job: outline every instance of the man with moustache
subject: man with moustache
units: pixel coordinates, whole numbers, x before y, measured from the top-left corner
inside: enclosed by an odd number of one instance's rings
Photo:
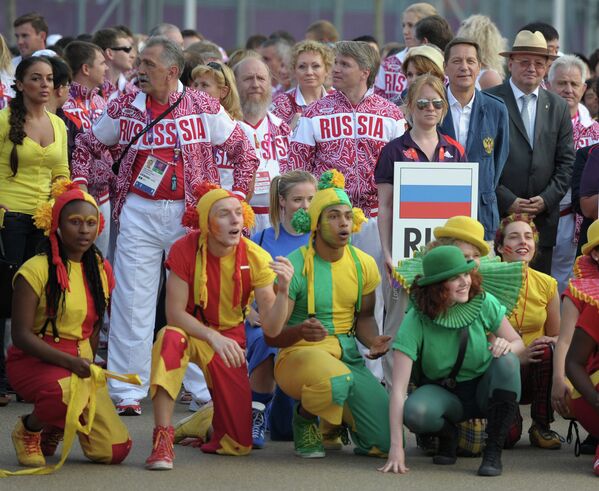
[[[256,173],[254,185],[254,190],[250,203],[256,215],[256,223],[253,233],[257,233],[270,226],[269,217],[269,195],[271,179],[280,174],[280,168],[286,165],[288,156],[290,128],[287,124],[268,110],[272,102],[271,76],[267,65],[259,58],[247,57],[236,65],[234,71],[244,119],[240,125],[249,140],[253,144],[260,163]]]
[[[265,338],[270,345],[281,348],[275,364],[275,379],[280,388],[288,395],[299,402],[293,411],[293,429],[295,454],[304,458],[320,458],[325,456],[322,435],[318,428],[318,419],[336,427],[343,425],[351,432],[356,454],[382,456],[389,451],[388,395],[385,389],[366,367],[356,343],[357,339],[370,350],[367,356],[372,359],[381,356],[389,349],[390,336],[378,336],[378,328],[374,318],[375,290],[380,281],[380,276],[376,263],[372,257],[350,244],[351,231],[360,228],[365,219],[361,210],[353,207],[344,189],[345,181],[339,171],[334,170],[323,173],[317,191],[307,211],[300,208],[293,217],[292,224],[298,233],[311,233],[308,245],[294,251],[287,257],[295,269],[289,288],[289,307],[287,325],[277,337],[265,332]]]
[[[213,145],[221,145],[230,160],[237,162],[233,174],[233,192],[244,198],[249,191],[258,163],[254,149],[241,129],[225,112],[218,101],[203,93],[184,89],[179,79],[184,63],[182,49],[167,38],[159,36],[149,39],[140,55],[139,80],[141,93],[122,95],[111,102],[89,132],[78,136],[76,149],[73,156],[73,175],[84,183],[89,179],[91,163],[108,150],[116,160],[112,170],[117,172],[112,217],[120,223],[114,266],[117,286],[113,293],[107,367],[121,373],[139,373],[143,385],[134,387],[118,382],[110,385],[110,392],[121,415],[137,415],[141,413],[140,401],[147,394],[150,371],[150,356],[162,257],[176,240],[186,233],[181,223],[185,205],[195,205],[194,187],[204,181],[219,183],[218,170],[213,159]]]

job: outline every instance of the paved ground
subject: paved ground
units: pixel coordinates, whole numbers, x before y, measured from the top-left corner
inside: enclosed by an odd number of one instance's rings
[[[55,490],[68,491],[109,489],[113,491],[130,490],[273,490],[396,490],[467,490],[485,491],[517,489],[521,491],[550,490],[597,490],[599,480],[591,474],[591,456],[574,457],[572,447],[565,444],[560,451],[545,451],[531,448],[526,437],[513,450],[504,452],[504,475],[496,478],[482,478],[475,475],[480,459],[459,459],[455,466],[445,467],[435,466],[414,447],[414,439],[410,436],[408,454],[410,473],[403,476],[381,474],[375,470],[383,461],[372,458],[354,456],[349,448],[336,452],[329,452],[325,459],[305,460],[294,457],[291,443],[269,442],[265,449],[253,452],[250,456],[237,458],[202,454],[198,449],[176,446],[177,457],[174,470],[169,472],[150,472],[143,469],[143,462],[150,452],[152,427],[151,408],[146,405],[142,417],[130,417],[126,419],[134,441],[132,452],[123,465],[113,467],[91,464],[86,461],[77,443],[64,467],[55,474],[46,476],[28,476],[0,479],[0,490]],[[17,416],[27,412],[31,406],[14,402],[0,410],[0,468],[16,469],[14,452],[10,440],[10,433]],[[555,429],[565,436],[568,424],[561,420],[555,424]],[[185,406],[177,405],[177,418],[188,415]]]

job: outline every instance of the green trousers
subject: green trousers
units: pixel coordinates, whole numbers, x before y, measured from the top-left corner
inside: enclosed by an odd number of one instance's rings
[[[433,384],[424,385],[415,390],[406,400],[404,408],[404,424],[413,432],[419,434],[431,434],[438,433],[442,428],[446,420],[454,424],[473,417],[485,417],[489,400],[493,395],[494,390],[499,389],[515,393],[518,401],[521,395],[520,362],[516,355],[510,353],[498,358],[494,358],[483,376],[475,380],[459,383],[454,392],[450,391],[439,385]]]

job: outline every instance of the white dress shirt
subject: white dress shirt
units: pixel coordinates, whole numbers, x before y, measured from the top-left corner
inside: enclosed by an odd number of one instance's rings
[[[448,86],[447,91],[448,102],[451,111],[456,138],[461,145],[466,148],[469,129],[469,124],[471,116],[475,93],[467,104],[463,108],[461,104],[452,93],[450,88]]]

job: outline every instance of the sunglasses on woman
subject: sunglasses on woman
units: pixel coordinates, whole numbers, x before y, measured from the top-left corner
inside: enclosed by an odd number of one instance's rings
[[[208,62],[206,65],[214,70],[219,71],[224,74],[221,64],[216,62]]]
[[[434,109],[442,109],[444,105],[444,101],[443,100],[439,98],[433,99],[428,99],[422,98],[424,99],[418,99],[416,102],[416,106],[419,110],[423,110],[427,108],[431,103]]]

